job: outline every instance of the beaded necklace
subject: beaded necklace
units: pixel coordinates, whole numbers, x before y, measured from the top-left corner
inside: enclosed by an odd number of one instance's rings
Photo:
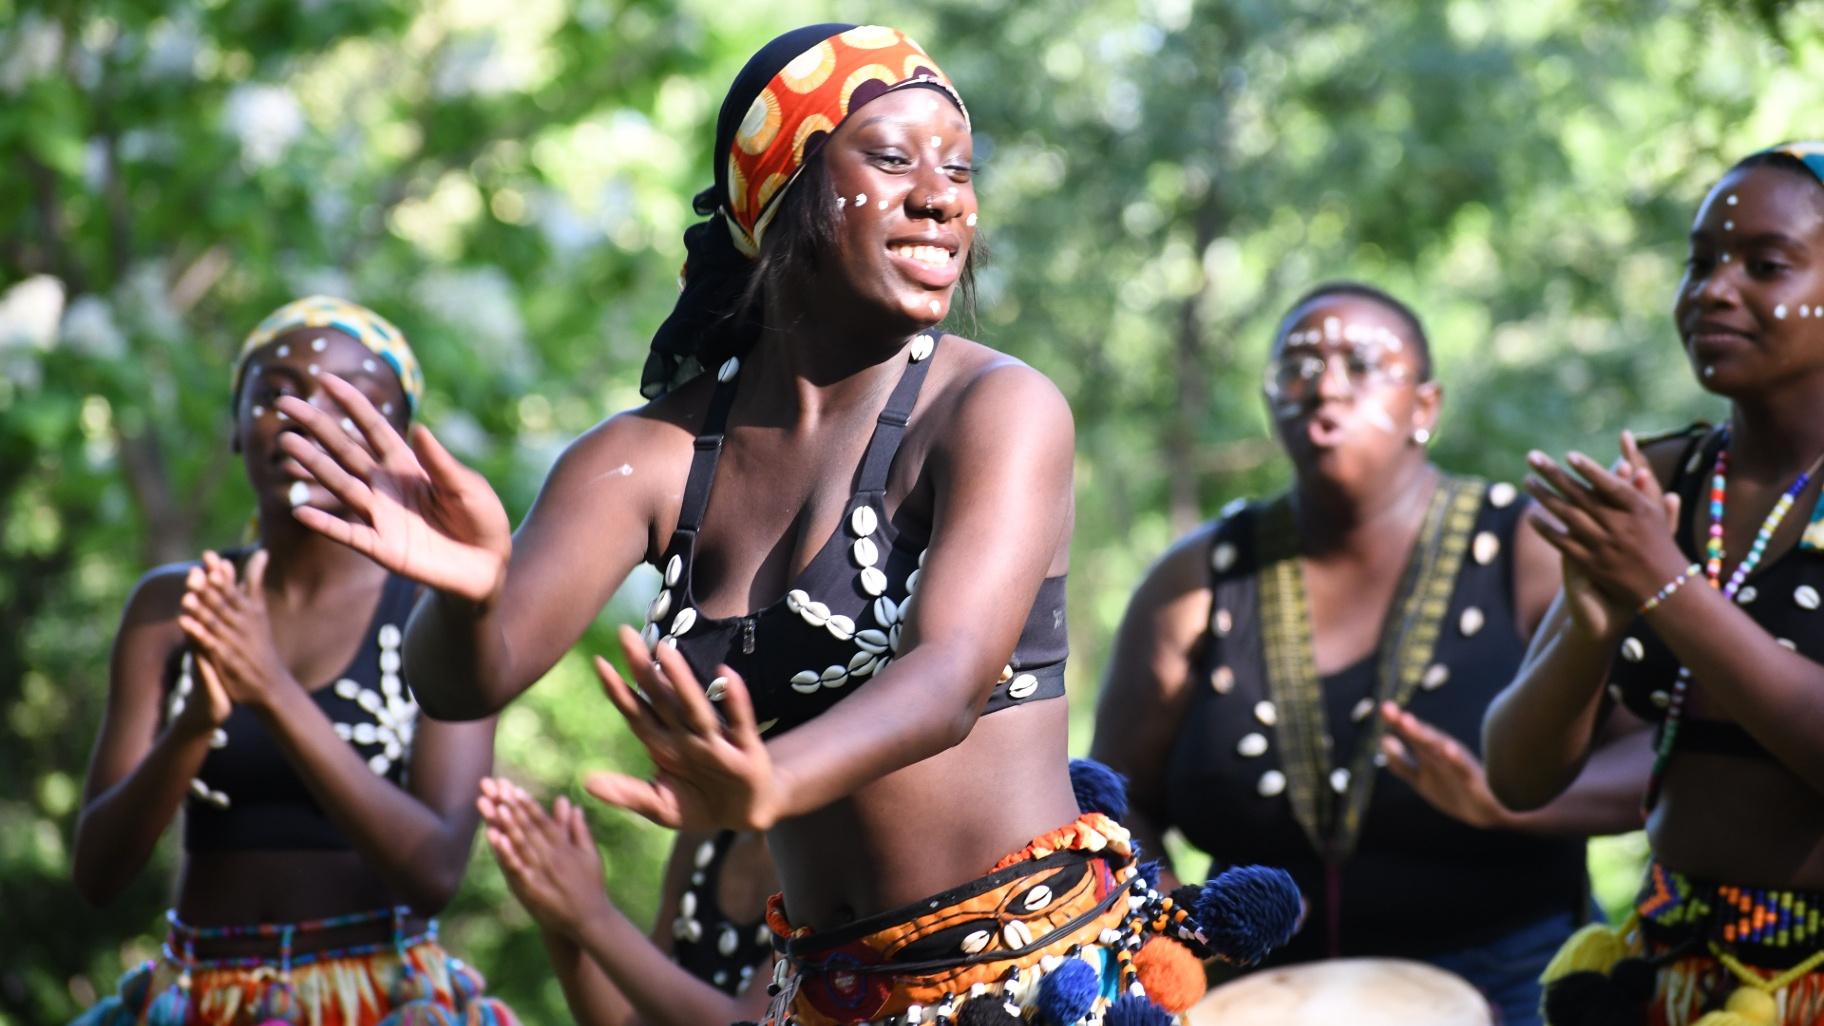
[[[1726,600],[1735,601],[1739,590],[1761,560],[1772,537],[1824,459],[1822,454],[1802,471],[1776,502],[1761,524],[1748,552],[1725,583],[1722,578],[1725,553],[1723,540],[1729,436],[1725,427],[1712,471],[1709,504],[1710,524],[1705,544],[1706,556],[1704,570],[1708,583],[1721,591]],[[1674,747],[1691,678],[1690,669],[1681,666],[1671,691],[1666,717],[1659,738],[1645,798],[1645,808],[1650,810],[1656,803]]]

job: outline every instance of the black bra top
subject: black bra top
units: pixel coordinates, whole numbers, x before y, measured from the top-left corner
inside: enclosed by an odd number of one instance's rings
[[[718,702],[724,691],[714,675],[720,663],[730,666],[746,681],[762,734],[775,737],[817,716],[888,665],[901,648],[902,624],[915,597],[925,544],[900,522],[907,514],[888,517],[884,499],[889,473],[937,344],[936,332],[916,337],[908,348],[909,363],[882,411],[859,468],[846,516],[781,599],[751,614],[717,619],[700,615],[692,588],[694,554],[738,380],[739,360],[733,357],[722,365],[692,462],[677,528],[661,560],[662,588],[648,609],[647,644],[673,644]],[[1065,576],[1044,580],[1016,645],[986,705],[985,712],[1063,695],[1066,654]]]
[[[1736,593],[1735,601],[1752,619],[1785,646],[1814,661],[1824,663],[1824,612],[1820,610],[1824,579],[1824,501],[1811,510],[1811,521],[1799,545],[1779,558],[1761,565]],[[1680,666],[1676,657],[1642,617],[1629,626],[1611,672],[1608,696],[1647,721],[1663,725]],[[1681,495],[1681,520],[1677,537],[1681,550],[1695,563],[1703,563],[1701,538],[1706,537],[1709,513],[1706,489],[1718,450],[1725,444],[1724,433],[1699,423],[1686,431],[1686,446],[1667,490]],[[1771,753],[1735,722],[1686,718],[1678,726],[1676,749],[1705,754],[1771,759]]]
[[[325,813],[256,713],[238,704],[214,735],[210,750],[193,782],[185,816],[185,847],[187,851],[347,849],[350,843]],[[333,723],[334,730],[364,758],[373,772],[404,787],[419,709],[400,676],[402,628],[415,602],[418,587],[406,578],[392,576],[385,582],[372,619],[350,665],[329,685],[315,688],[310,695]],[[167,720],[176,716],[195,689],[192,652],[187,644],[173,652],[166,671]]]
[[[681,896],[678,914],[672,924],[674,960],[691,974],[732,995],[743,991],[757,970],[772,960],[772,934],[763,917],[745,923],[732,920],[720,906],[717,893],[726,858],[738,835],[735,831],[720,831],[714,838],[702,842],[695,853],[690,883]]]

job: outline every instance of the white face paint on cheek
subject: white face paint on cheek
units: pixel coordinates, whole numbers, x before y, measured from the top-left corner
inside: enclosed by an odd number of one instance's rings
[[[276,353],[281,358],[289,356],[290,352],[290,348],[288,344],[282,344],[277,348]]]
[[[317,352],[322,352],[326,350],[327,342],[325,338],[321,337],[317,337],[310,343],[312,351]]]
[[[978,215],[974,212],[972,212],[966,216],[965,222],[967,226],[972,227],[976,226],[978,222]]]
[[[1739,200],[1737,194],[1729,194],[1725,200],[1726,204],[1730,206],[1734,206],[1738,204]]]
[[[930,145],[935,148],[941,146],[942,141],[940,136],[934,135],[930,137]]]
[[[837,210],[842,210],[846,208],[847,198],[839,196],[836,202]]]
[[[319,376],[321,372],[319,365],[313,364],[308,365],[308,372],[313,377]]]
[[[1777,319],[1783,320],[1787,318],[1788,312],[1788,307],[1784,304],[1780,304],[1775,307],[1774,314]]]
[[[854,202],[858,207],[866,203],[867,199],[867,195],[864,193],[858,193],[855,198]]]
[[[295,481],[289,487],[287,494],[288,501],[292,507],[301,506],[308,502],[310,495],[309,485],[303,481]]]
[[[1397,429],[1392,419],[1379,402],[1371,399],[1358,399],[1358,408],[1364,417],[1372,426],[1390,434],[1397,433]]]
[[[1730,231],[1734,230],[1735,224],[1732,220],[1725,220],[1723,227],[1725,231]]]
[[[1341,325],[1340,320],[1335,317],[1329,317],[1324,320],[1323,327],[1325,338],[1330,341],[1336,341],[1340,339]]]
[[[371,359],[365,359],[362,364],[363,370],[369,373],[373,373],[377,371],[377,364]]]
[[[256,418],[263,416],[266,412],[264,407],[259,405],[254,405],[251,409],[251,415]]]
[[[929,304],[930,311],[934,315],[939,314],[942,308],[941,302],[937,300],[931,300]]]
[[[878,203],[878,209],[882,211],[888,210],[889,201],[885,199],[881,199]]]

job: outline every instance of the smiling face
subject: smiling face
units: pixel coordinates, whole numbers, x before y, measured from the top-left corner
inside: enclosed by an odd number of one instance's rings
[[[292,500],[303,497],[317,507],[335,511],[341,504],[323,486],[311,484],[303,494],[294,494],[294,487],[308,477],[302,466],[281,452],[277,441],[284,432],[301,430],[274,405],[280,396],[294,395],[336,417],[349,432],[361,437],[341,408],[320,386],[320,374],[333,373],[359,388],[401,433],[408,422],[408,403],[395,371],[369,349],[340,331],[329,328],[299,328],[280,335],[247,357],[236,405],[235,442],[264,518],[298,503]]]
[[[1266,394],[1279,438],[1301,478],[1316,475],[1346,486],[1361,486],[1382,479],[1400,459],[1423,458],[1423,448],[1412,440],[1416,431],[1434,427],[1441,394],[1436,382],[1422,381],[1424,363],[1410,325],[1396,311],[1366,296],[1328,293],[1309,300],[1288,314],[1270,357]]]
[[[1685,348],[1701,384],[1712,391],[1732,397],[1752,395],[1824,370],[1824,187],[1801,170],[1765,164],[1732,170],[1710,193],[1699,210],[1691,233],[1689,257],[1673,311]]]
[[[911,322],[914,331],[941,321],[947,315],[974,240],[977,204],[972,179],[972,139],[964,115],[942,94],[929,88],[900,88],[868,103],[839,127],[819,153],[836,204],[837,224],[829,259],[819,260],[819,285],[846,291],[862,306]]]

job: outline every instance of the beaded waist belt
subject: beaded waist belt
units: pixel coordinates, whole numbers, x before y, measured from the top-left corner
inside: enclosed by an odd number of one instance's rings
[[[1655,862],[1651,865],[1636,904],[1644,937],[1657,952],[1689,946],[1695,954],[1714,944],[1746,964],[1778,970],[1795,966],[1824,951],[1824,892],[1752,887],[1697,881]]]
[[[437,939],[438,923],[431,918],[423,931],[408,935],[404,925],[413,915],[407,906],[398,906],[292,923],[271,923],[209,927],[200,927],[182,922],[173,908],[165,914],[170,929],[163,944],[163,956],[186,970],[277,968],[282,975],[292,969],[320,961],[367,956],[392,949],[403,958],[404,951],[417,944]],[[297,936],[390,921],[392,925],[391,939],[295,954],[293,948]],[[194,951],[198,941],[262,938],[275,942],[276,952],[268,955],[197,958]]]

